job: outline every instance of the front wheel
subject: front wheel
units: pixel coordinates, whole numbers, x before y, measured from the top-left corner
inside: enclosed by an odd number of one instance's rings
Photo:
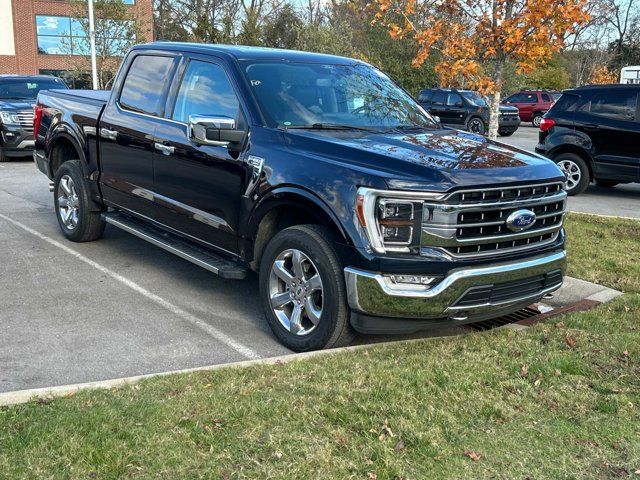
[[[589,168],[583,158],[575,154],[569,153],[563,153],[554,158],[554,161],[560,168],[565,175],[566,180],[565,187],[568,195],[571,196],[576,195],[582,192],[588,187],[590,180]]]
[[[95,210],[90,194],[89,185],[84,177],[80,160],[72,160],[63,163],[57,171],[54,180],[54,202],[57,219],[63,233],[70,240],[76,242],[84,242],[96,240],[102,236],[106,224],[101,218],[100,212]]]
[[[484,135],[486,131],[486,126],[483,120],[477,117],[474,117],[469,120],[467,128],[471,132],[480,135]]]
[[[275,336],[286,346],[296,352],[315,350],[347,345],[355,335],[350,325],[343,268],[331,241],[333,235],[327,228],[316,225],[300,225],[288,228],[277,234],[268,244],[261,259],[259,277],[260,291],[265,317]]]
[[[0,146],[0,163],[6,162],[7,160],[7,158],[4,152]]]

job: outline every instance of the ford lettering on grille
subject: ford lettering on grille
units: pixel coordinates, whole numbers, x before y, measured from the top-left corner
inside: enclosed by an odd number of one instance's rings
[[[536,219],[536,215],[533,211],[525,209],[521,209],[514,212],[509,215],[506,221],[507,227],[511,230],[517,232],[523,231],[529,228],[535,223]]]

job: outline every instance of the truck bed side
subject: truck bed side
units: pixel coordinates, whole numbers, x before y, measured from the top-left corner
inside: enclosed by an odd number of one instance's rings
[[[99,118],[110,96],[110,91],[74,90],[47,90],[39,93],[36,103],[36,110],[41,108],[41,119],[35,140],[34,158],[39,169],[51,179],[55,177],[55,172],[63,160],[74,158],[81,159],[86,177],[91,180],[94,187],[96,198],[99,198],[97,185],[98,159],[98,146]]]

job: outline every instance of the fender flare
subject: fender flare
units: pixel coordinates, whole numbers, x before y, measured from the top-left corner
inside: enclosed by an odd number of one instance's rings
[[[52,151],[60,139],[63,139],[69,142],[74,148],[81,163],[85,177],[88,177],[88,163],[85,150],[82,147],[77,137],[76,132],[64,123],[58,123],[53,129],[47,142],[47,148],[45,152],[46,156],[50,157]],[[51,177],[54,175],[52,162],[50,161],[49,166]]]
[[[296,197],[304,198],[306,202],[311,204],[316,207],[320,208],[324,215],[330,219],[341,235],[347,242],[353,244],[353,240],[347,232],[343,224],[326,202],[319,196],[303,188],[291,186],[284,186],[275,188],[262,197],[252,211],[248,220],[248,229],[247,233],[251,236],[255,235],[262,220],[269,211],[281,205],[286,205],[301,206],[291,200]]]

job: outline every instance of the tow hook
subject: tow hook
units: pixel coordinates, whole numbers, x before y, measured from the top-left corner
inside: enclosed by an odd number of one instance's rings
[[[49,182],[49,192],[54,192],[54,184],[53,182]]]

